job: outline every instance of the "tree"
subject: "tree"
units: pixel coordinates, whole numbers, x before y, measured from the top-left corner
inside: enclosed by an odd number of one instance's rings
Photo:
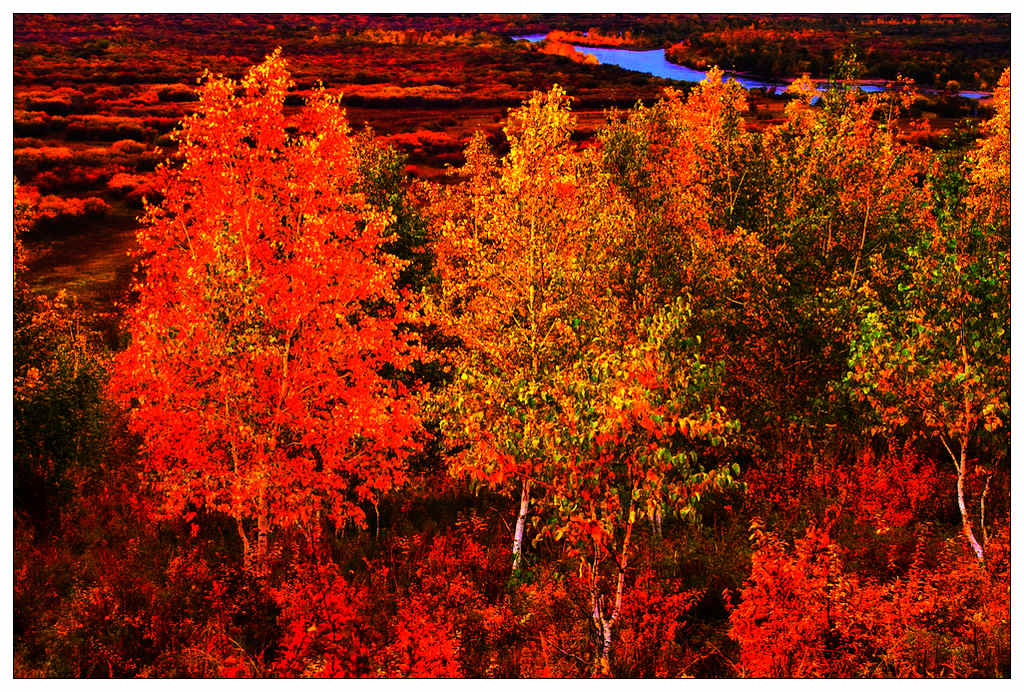
[[[795,98],[787,107],[786,122],[763,133],[761,145],[764,164],[756,182],[754,229],[764,246],[770,248],[777,280],[772,341],[767,353],[774,368],[757,368],[766,384],[762,407],[749,422],[760,430],[786,432],[774,445],[788,446],[794,435],[816,444],[840,444],[844,441],[834,433],[848,430],[856,414],[838,394],[866,287],[888,297],[897,288],[890,267],[908,240],[929,225],[928,202],[918,180],[926,167],[922,153],[900,141],[893,126],[904,96],[864,96],[858,89],[839,85],[822,94],[805,78],[790,86]]]
[[[530,501],[541,498],[550,515],[540,535],[562,539],[588,572],[591,618],[599,639],[598,669],[608,673],[614,630],[621,613],[635,522],[639,519],[659,520],[664,507],[683,512],[706,489],[728,483],[732,469],[703,467],[690,440],[717,440],[735,425],[708,399],[717,370],[700,362],[685,303],[673,301],[638,324],[629,272],[629,242],[635,239],[634,214],[614,186],[600,150],[573,151],[568,140],[573,128],[563,92],[556,88],[546,95],[537,94],[508,120],[509,154],[499,163],[479,136],[470,145],[460,185],[436,193],[431,217],[440,283],[430,311],[458,343],[449,354],[456,378],[442,395],[446,413],[443,430],[457,448],[452,470],[497,487],[512,481],[522,489],[513,543],[513,570],[520,568],[524,528]],[[611,562],[610,593],[604,593]],[[652,292],[655,307],[663,297]]]
[[[558,474],[550,480],[549,500],[554,515],[547,529],[577,559],[589,585],[589,612],[599,641],[598,670],[609,676],[614,632],[623,610],[623,594],[633,549],[634,524],[647,518],[659,527],[663,509],[683,517],[692,516],[703,493],[728,487],[740,469],[709,455],[710,448],[720,446],[738,426],[714,400],[721,369],[705,364],[700,357],[700,339],[691,333],[689,306],[681,299],[668,304],[644,323],[632,344],[596,339],[579,362],[564,371],[558,399],[566,421],[564,428],[571,442]]]
[[[560,455],[559,417],[551,381],[575,359],[615,304],[607,289],[614,234],[632,222],[627,209],[619,202],[593,151],[575,152],[570,139],[575,124],[565,93],[556,86],[547,94],[536,93],[524,107],[511,112],[505,131],[511,151],[498,162],[479,133],[468,146],[459,184],[435,191],[429,212],[439,284],[430,297],[429,312],[456,345],[448,353],[455,377],[440,397],[446,413],[441,431],[460,448],[452,454],[452,472],[495,487],[518,486],[520,501],[513,541],[513,569],[519,569],[526,520],[534,484],[545,476]]]
[[[747,110],[745,92],[736,81],[722,82],[722,71],[715,69],[684,98],[676,89],[666,89],[663,97],[648,108],[640,104],[626,114],[614,115],[599,132],[604,164],[613,180],[635,209],[636,227],[622,229],[622,286],[625,308],[634,312],[637,320],[649,317],[666,303],[687,292],[699,299],[705,293],[715,293],[723,277],[714,265],[719,243],[730,242],[732,233],[748,215],[749,176],[747,172],[752,146],[741,115]],[[717,297],[708,296],[709,302],[717,302]]]
[[[398,273],[398,286],[419,290],[429,275],[432,267],[432,260],[429,253],[425,223],[421,213],[407,194],[409,186],[406,168],[407,157],[390,145],[375,138],[373,133],[368,127],[352,138],[358,165],[358,172],[355,190],[364,195],[368,204],[379,210],[390,214],[389,238],[384,250],[407,263]]]
[[[196,111],[176,131],[178,166],[160,169],[164,201],[147,207],[138,239],[144,277],[137,281],[138,301],[126,317],[132,343],[115,359],[111,391],[130,408],[130,428],[140,437],[146,470],[166,500],[164,510],[174,515],[200,509],[227,514],[236,521],[247,564],[263,574],[270,530],[295,524],[316,533],[322,516],[335,526],[365,523],[364,507],[403,481],[408,456],[417,449],[421,427],[410,389],[387,374],[409,367],[419,348],[403,325],[415,318],[407,296],[394,288],[402,263],[383,251],[389,217],[354,193],[358,167],[347,122],[336,98],[318,87],[295,117],[285,117],[284,101],[292,80],[278,50],[239,81],[206,74]]]
[[[1010,203],[1010,72],[1008,67],[1000,78],[993,96],[994,112],[991,118],[984,126],[984,136],[977,149],[970,157],[970,177],[972,188],[967,210],[974,222],[992,225],[994,232],[1004,233],[1009,231]]]
[[[624,116],[613,118],[600,133],[606,168],[635,210],[636,226],[621,242],[619,283],[624,309],[637,322],[649,318],[666,304],[684,296],[693,311],[687,322],[694,333],[703,335],[701,352],[710,362],[723,362],[722,402],[745,423],[779,415],[774,388],[782,385],[774,373],[789,365],[778,347],[779,316],[783,309],[785,280],[774,264],[778,245],[764,241],[757,202],[767,181],[759,135],[747,131],[743,116],[748,107],[744,89],[734,81],[723,81],[721,70],[715,69],[684,98],[671,88],[650,108],[639,105]],[[748,435],[766,437],[762,427],[745,426]],[[767,429],[778,430],[777,421],[772,420]]]
[[[850,357],[849,381],[854,395],[868,403],[877,416],[877,432],[907,431],[911,436],[937,438],[950,456],[957,471],[957,500],[964,536],[979,560],[984,560],[984,491],[980,503],[980,542],[966,493],[975,461],[967,451],[990,436],[988,448],[993,461],[1006,457],[1006,438],[995,434],[1008,423],[1009,409],[1010,228],[1009,223],[1009,80],[1007,71],[996,93],[996,114],[986,127],[987,137],[961,166],[939,171],[928,182],[937,216],[933,225],[905,252],[897,298],[888,302],[878,297],[866,307]]]

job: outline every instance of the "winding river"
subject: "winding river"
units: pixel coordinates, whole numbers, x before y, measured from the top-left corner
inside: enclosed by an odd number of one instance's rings
[[[645,50],[636,50],[594,47],[571,44],[579,52],[592,55],[602,64],[615,65],[627,70],[641,72],[668,79],[693,83],[704,81],[707,73],[669,62],[665,56],[665,49]],[[757,89],[762,88],[770,92],[779,94],[784,92],[789,84],[780,82],[766,82],[735,74],[726,73],[725,78],[734,79],[747,89]],[[539,42],[545,38],[546,34],[537,33],[510,37],[516,40],[526,40],[532,42]],[[960,91],[959,96],[975,99],[985,98],[991,95],[984,92]],[[883,91],[885,87],[869,84],[861,84],[860,89],[866,92],[874,92]],[[933,94],[935,91],[923,90]]]

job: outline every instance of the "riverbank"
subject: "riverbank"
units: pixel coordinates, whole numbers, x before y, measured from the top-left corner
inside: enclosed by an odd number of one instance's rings
[[[558,40],[559,45],[569,45],[578,53],[595,57],[602,64],[614,65],[632,71],[640,72],[667,79],[691,83],[703,82],[708,72],[670,61],[666,49],[639,50],[632,48],[615,48],[573,43],[565,44]],[[726,71],[723,78],[735,80],[748,90],[760,89],[770,94],[783,94],[798,76],[791,76],[776,80],[746,72]],[[892,87],[893,82],[882,79],[865,79],[861,80],[848,80],[844,83],[858,88],[867,93],[884,91]],[[516,40],[525,40],[535,44],[548,40],[549,35],[566,36],[565,32],[552,32],[548,34],[529,34],[510,37]],[[982,91],[959,91],[956,95],[973,99],[989,99],[992,93]],[[815,75],[812,79],[820,88],[827,88],[831,80]],[[919,89],[923,94],[938,95],[944,93],[933,89]]]

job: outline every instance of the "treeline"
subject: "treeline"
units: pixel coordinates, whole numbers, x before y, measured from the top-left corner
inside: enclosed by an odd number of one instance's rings
[[[951,19],[943,16],[900,16],[889,18],[866,15],[843,16],[820,15],[808,17],[785,17],[735,18],[713,27],[697,27],[687,33],[679,33],[666,50],[666,59],[676,63],[703,68],[711,65],[781,79],[806,73],[820,77],[836,74],[851,48],[861,57],[864,78],[894,80],[901,75],[933,88],[993,89],[1005,64],[1009,41],[1009,26],[1001,16],[972,15]]]
[[[409,184],[402,156],[370,135],[351,133],[337,96],[314,88],[300,109],[284,108],[294,83],[278,52],[239,80],[206,76],[194,111],[174,133],[177,154],[155,174],[160,201],[147,207],[138,239],[138,269],[118,348],[108,351],[89,335],[67,298],[37,299],[23,281],[19,236],[38,213],[16,186],[14,382],[15,430],[15,675],[24,676],[997,676],[1009,675],[1009,70],[1001,77],[993,117],[970,150],[936,153],[899,140],[892,126],[911,96],[836,89],[823,94],[799,79],[780,125],[748,132],[745,91],[716,71],[687,95],[669,89],[654,104],[611,113],[595,139],[579,144],[569,96],[557,86],[508,113],[503,154],[477,135],[447,182]]]

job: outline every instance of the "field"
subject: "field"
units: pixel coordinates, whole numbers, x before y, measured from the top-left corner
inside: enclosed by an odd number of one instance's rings
[[[434,17],[272,16],[267,18],[247,16],[213,18],[124,16],[22,15],[15,22],[14,164],[20,182],[53,197],[46,207],[47,226],[28,242],[33,285],[50,294],[61,288],[73,289],[90,311],[110,312],[112,299],[124,293],[130,271],[131,220],[138,216],[152,168],[174,149],[167,135],[194,104],[196,80],[204,70],[236,76],[279,45],[294,68],[298,97],[318,80],[342,93],[353,127],[369,127],[408,156],[411,175],[436,178],[446,165],[457,165],[470,135],[478,129],[499,143],[505,113],[532,93],[561,83],[574,98],[581,139],[592,136],[608,108],[629,108],[639,99],[650,103],[669,82],[610,66],[585,65],[516,44],[505,36],[551,28],[593,27],[610,32],[648,27],[628,44],[645,48],[676,35],[733,26],[750,18],[593,16],[575,18],[495,16],[464,17],[457,21]],[[965,105],[925,104],[934,134],[946,133],[962,115],[985,116]],[[751,99],[756,123],[777,123],[785,101],[760,95]],[[960,29],[991,43],[1001,35],[993,18]],[[68,201],[90,198],[102,199],[101,218]],[[991,49],[1008,56],[1008,39]],[[917,30],[928,37],[928,25]],[[709,62],[703,55],[693,64]]]

